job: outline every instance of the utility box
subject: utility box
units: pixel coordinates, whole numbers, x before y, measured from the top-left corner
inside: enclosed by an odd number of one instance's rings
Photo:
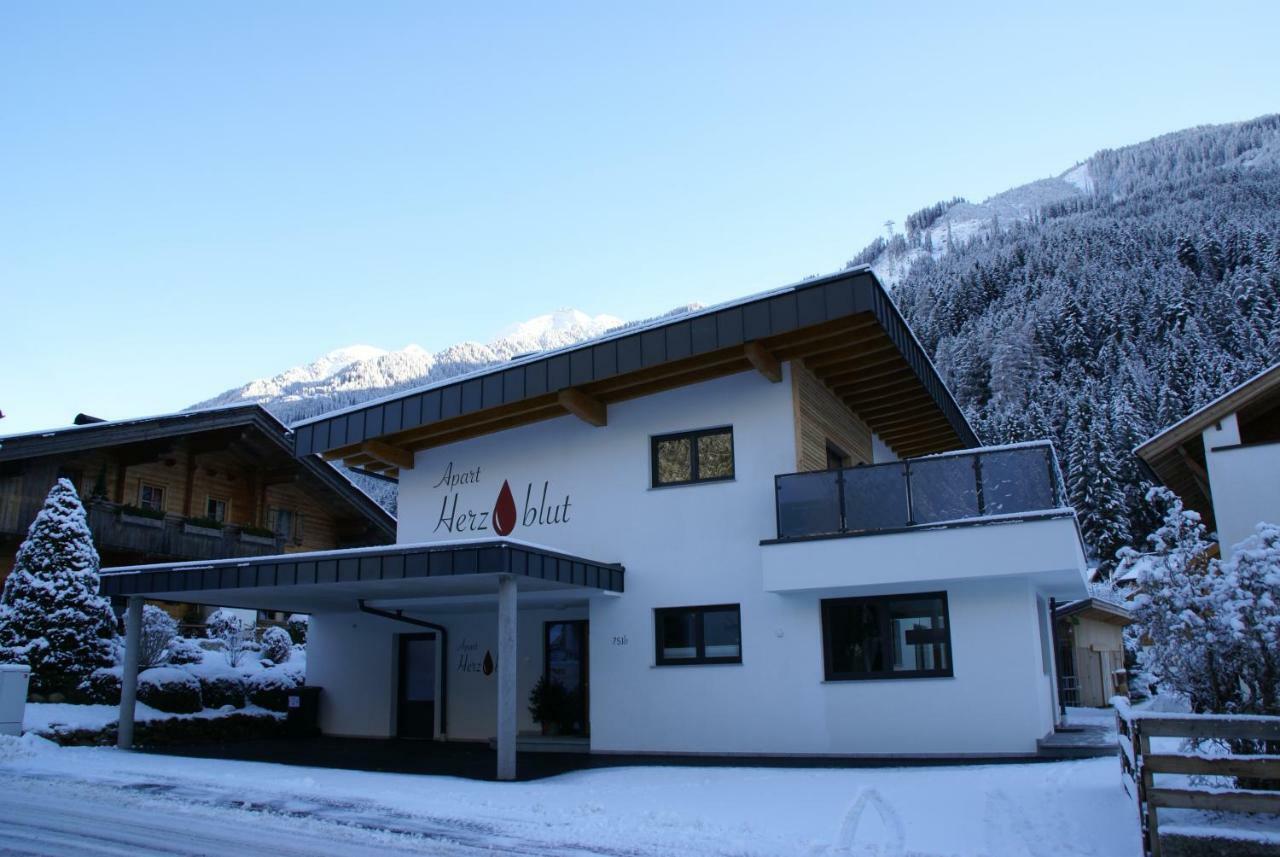
[[[318,718],[319,714],[319,700],[321,688],[313,686],[302,686],[289,691],[287,695],[287,709],[286,732],[290,737],[313,737],[319,734]]]
[[[0,664],[0,734],[21,735],[27,697],[30,666],[18,664]]]

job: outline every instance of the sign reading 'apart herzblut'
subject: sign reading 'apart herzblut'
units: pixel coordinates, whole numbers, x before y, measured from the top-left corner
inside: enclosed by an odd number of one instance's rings
[[[568,523],[571,505],[570,495],[566,493],[558,503],[551,491],[549,479],[538,485],[529,481],[524,487],[522,504],[517,505],[516,496],[507,480],[503,480],[491,507],[469,507],[461,501],[461,489],[466,486],[480,485],[482,480],[480,466],[470,470],[456,470],[451,460],[433,488],[444,489],[439,518],[433,533],[445,532],[454,534],[491,531],[500,536],[509,535],[518,525],[527,528]]]

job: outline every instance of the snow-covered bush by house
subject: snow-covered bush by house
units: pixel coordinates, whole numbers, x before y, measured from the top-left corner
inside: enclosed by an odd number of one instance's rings
[[[287,711],[287,694],[303,684],[302,676],[294,672],[277,669],[272,669],[253,674],[245,681],[249,701],[258,706],[273,711]]]
[[[160,711],[172,713],[191,713],[199,711],[203,708],[200,681],[188,671],[173,667],[156,667],[141,672],[138,677],[137,696],[138,700]]]
[[[78,698],[89,704],[119,705],[121,696],[122,670],[120,666],[96,669],[83,680],[78,689]]]
[[[183,637],[174,637],[169,646],[168,663],[172,665],[185,665],[202,663],[205,650],[194,641]]]
[[[99,557],[93,544],[84,509],[70,481],[59,478],[30,527],[0,597],[0,662],[27,663],[32,667],[30,690],[34,695],[71,694],[93,670],[113,664],[117,623],[108,600],[99,594]]]
[[[200,690],[203,703],[206,708],[215,709],[229,705],[235,708],[244,708],[246,697],[245,681],[239,676],[233,673],[211,673],[199,676]]]
[[[278,627],[270,627],[264,630],[261,640],[261,653],[262,657],[271,661],[276,664],[285,663],[289,658],[292,651],[292,640],[289,634],[285,629]]]
[[[171,654],[171,646],[178,633],[178,624],[167,612],[156,606],[148,604],[143,606],[143,611],[139,644],[139,665],[142,669],[159,666],[169,661]]]
[[[206,621],[206,630],[209,637],[222,643],[222,652],[229,666],[236,667],[242,662],[249,648],[250,630],[236,614],[224,609],[218,609]]]
[[[1280,714],[1280,556],[1280,527],[1261,523],[1254,536],[1237,546],[1232,559],[1225,564],[1210,556],[1210,545],[1198,513],[1184,509],[1180,500],[1165,488],[1152,488],[1147,499],[1163,511],[1164,522],[1149,538],[1153,551],[1142,556],[1129,549],[1119,552],[1121,576],[1133,570],[1139,589],[1133,600],[1133,635],[1143,643],[1139,653],[1140,680],[1158,683],[1159,689],[1185,695],[1195,712]]]
[[[309,617],[304,614],[291,614],[286,621],[286,628],[293,642],[298,645],[305,645],[306,641],[309,624]]]

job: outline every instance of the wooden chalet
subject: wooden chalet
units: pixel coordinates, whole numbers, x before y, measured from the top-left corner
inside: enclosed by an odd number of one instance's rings
[[[185,560],[209,560],[393,543],[395,519],[331,465],[312,455],[295,457],[291,431],[259,405],[248,405],[107,422],[79,414],[75,426],[0,437],[0,581],[11,571],[15,554],[56,479],[70,478],[85,504],[94,540],[104,566]]]

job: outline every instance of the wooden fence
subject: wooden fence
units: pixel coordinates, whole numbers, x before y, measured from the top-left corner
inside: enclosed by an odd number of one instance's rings
[[[1280,717],[1221,715],[1176,715],[1135,711],[1124,699],[1114,699],[1117,713],[1120,758],[1125,789],[1137,802],[1145,857],[1161,857],[1159,810],[1163,808],[1183,808],[1243,813],[1280,813]],[[1151,739],[1164,737],[1232,742],[1261,742],[1265,752],[1250,753],[1152,752]],[[1160,774],[1220,776],[1236,779],[1235,788],[1179,786],[1167,786],[1154,780]]]

